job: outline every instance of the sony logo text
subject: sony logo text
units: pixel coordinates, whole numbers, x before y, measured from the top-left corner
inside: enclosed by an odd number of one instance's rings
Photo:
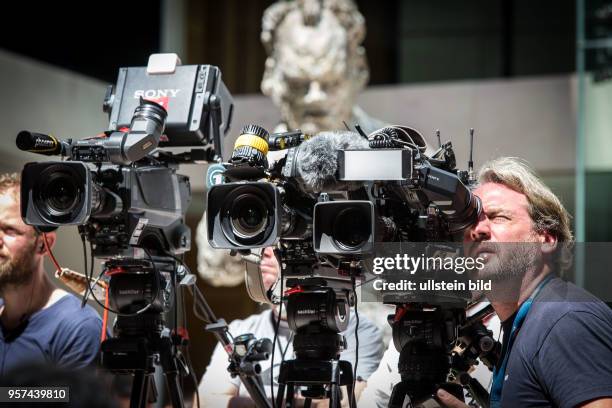
[[[136,90],[134,93],[134,98],[139,99],[140,97],[147,98],[153,98],[172,97],[176,97],[180,90],[181,89],[151,89],[147,90]]]

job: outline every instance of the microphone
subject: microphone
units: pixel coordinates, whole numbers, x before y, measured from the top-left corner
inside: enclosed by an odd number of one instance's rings
[[[303,188],[310,192],[321,192],[343,190],[354,190],[362,187],[363,183],[342,181],[338,180],[338,151],[349,149],[369,149],[368,141],[355,132],[343,131],[327,131],[318,134],[303,143],[298,147],[294,165],[302,181]]]
[[[26,131],[22,131],[17,135],[16,142],[17,147],[21,150],[46,155],[57,155],[66,153],[66,145],[60,141],[55,137],[48,135]]]

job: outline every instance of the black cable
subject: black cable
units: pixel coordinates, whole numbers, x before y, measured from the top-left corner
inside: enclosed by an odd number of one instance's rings
[[[121,313],[105,306],[106,305],[102,304],[96,296],[91,286],[91,280],[86,279],[90,292],[92,296],[95,301],[102,309],[123,317],[132,317],[137,316],[141,314],[150,308],[155,300],[159,297],[161,289],[158,284],[155,297],[145,306],[141,309],[136,312],[132,313]],[[90,276],[93,276],[94,260],[93,249],[93,245],[90,241],[90,258],[91,262],[90,269]],[[158,275],[157,274],[157,268],[150,253],[146,249],[142,248],[149,258],[154,270],[154,274]],[[102,271],[103,274],[106,271]]]
[[[193,366],[190,354],[189,346],[189,342],[184,348],[184,354],[186,359],[187,367],[188,367],[190,376],[193,382],[195,388],[196,400],[196,404],[198,408],[200,408],[200,402],[198,386],[197,380]],[[181,296],[182,312],[183,325],[186,327],[187,318],[186,313],[185,298],[183,290],[182,291],[183,287],[180,287]]]
[[[189,342],[183,346],[183,354],[185,357],[185,361],[187,364],[187,368],[189,371],[189,376],[193,384],[196,396],[196,404],[198,408],[200,408],[200,393],[198,390],[198,380],[196,377],[195,372],[193,368],[193,364],[191,360],[191,356],[189,352]],[[181,306],[181,312],[182,324],[186,331],[187,329],[187,308],[185,305],[185,295],[181,286],[175,289],[178,297],[180,292],[181,300],[180,304]],[[178,265],[175,272],[178,274]]]
[[[177,291],[177,283],[178,265],[178,261],[177,263],[175,259],[174,266],[174,272],[172,276],[172,284],[175,295],[174,298],[174,330],[178,335],[178,303],[179,291]],[[183,325],[185,324],[185,320],[183,320]]]
[[[174,261],[174,272],[171,276],[171,283],[173,287],[174,295],[174,330],[175,336],[179,337],[179,331],[178,333],[179,323],[178,317],[179,313],[179,297],[182,293],[177,290],[177,285],[176,285],[178,270],[178,262]],[[186,320],[184,314],[184,303],[181,295],[180,303],[182,307],[181,310],[182,319],[181,324],[186,330]],[[180,376],[180,386],[183,391],[184,389],[184,380],[183,376]]]
[[[192,310],[196,318],[197,318],[207,324],[212,323],[208,318],[202,315],[202,310],[198,311],[198,306],[201,307],[207,303],[204,300],[204,296],[196,285],[188,287],[193,299],[193,303]],[[176,261],[186,270],[187,274],[192,274],[190,269],[183,259],[180,258],[168,253],[163,254],[173,259]],[[205,310],[203,314],[207,314]]]
[[[82,243],[84,260],[84,271],[85,277],[87,280],[89,279],[88,272],[87,252],[86,247],[86,242],[84,234],[80,234],[81,239]],[[88,298],[90,286],[89,285],[85,285],[85,290],[82,297],[81,308],[82,308],[86,305]]]
[[[270,407],[264,389],[259,383],[243,373],[238,374],[242,382],[253,400],[258,407]],[[194,299],[194,305],[199,302],[199,306],[203,309],[206,317],[195,315],[204,321],[208,324],[213,323],[219,323],[219,321],[206,301],[203,294],[196,285],[187,286]],[[227,345],[233,345],[235,341],[232,335],[229,331],[226,324],[223,331],[219,331],[215,330],[211,330],[217,339],[223,346],[227,352]],[[189,268],[182,261],[171,255],[171,257],[175,259],[190,273]],[[233,357],[228,351],[228,355],[231,359]],[[194,307],[194,311],[198,308]]]
[[[192,296],[193,300],[192,310],[196,318],[197,318],[203,322],[203,323],[208,324],[212,323],[211,321],[200,313],[202,312],[198,310],[198,301],[197,296],[192,287],[187,287],[190,292]]]
[[[204,315],[214,315],[212,311],[205,300],[204,296],[196,284],[192,286],[188,286],[188,289],[192,295],[193,299],[193,309],[192,307],[195,317],[207,324],[214,323],[210,319],[202,315],[202,311]],[[182,259],[176,257],[170,254],[165,254],[174,259],[181,264],[188,274],[192,274],[190,269],[185,263]],[[233,337],[229,331],[227,333],[233,343]],[[200,307],[209,310],[198,310],[198,307]]]
[[[270,387],[271,391],[272,407],[276,408],[276,402],[274,396],[274,359],[275,347],[277,340],[280,324],[282,314],[284,285],[283,275],[283,271],[281,266],[280,275],[280,298],[281,300],[279,306],[278,315],[274,331],[273,346],[271,356],[271,374],[270,372],[271,383]]]
[[[192,294],[194,297],[194,311],[198,312],[197,313],[196,316],[200,318],[204,323],[209,324],[213,323],[207,316],[206,318],[206,313],[201,310],[197,311],[198,307],[202,307],[201,303],[202,301],[200,297],[201,293],[197,289],[194,293],[192,288]]]
[[[188,347],[187,346],[185,354],[187,362],[190,372],[190,377],[191,377],[194,384],[196,397],[196,404],[198,408],[200,408],[200,402],[199,389],[196,375],[193,366],[190,354]]]
[[[355,385],[356,387],[357,374],[356,376],[357,371],[359,352],[359,340],[358,336],[359,322],[360,322],[359,317],[357,305],[358,305],[358,300],[356,290],[356,284],[355,277],[352,277],[352,285],[353,293],[355,298],[354,309],[356,319],[355,336],[356,347],[355,348],[355,362],[353,376],[353,387],[352,391],[351,402],[352,408],[357,408],[356,402]]]

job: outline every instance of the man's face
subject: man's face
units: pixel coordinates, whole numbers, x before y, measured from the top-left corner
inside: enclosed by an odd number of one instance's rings
[[[483,210],[477,223],[464,232],[464,248],[467,256],[475,258],[480,257],[484,259],[484,268],[478,272],[478,277],[490,279],[494,281],[502,281],[523,276],[528,268],[532,268],[541,262],[542,256],[539,244],[543,239],[534,229],[534,224],[528,212],[528,202],[526,196],[501,184],[493,183],[484,183],[473,192],[482,200]]]
[[[357,94],[364,84],[357,84],[348,66],[349,60],[347,53],[348,43],[346,30],[342,27],[333,13],[328,10],[323,10],[320,22],[314,26],[304,26],[300,12],[296,10],[290,13],[278,28],[274,56],[267,61],[266,74],[262,84],[262,92],[271,97],[280,110],[290,129],[297,128],[309,134],[324,130],[344,129],[343,121],[349,122]]]
[[[25,224],[21,218],[20,213],[18,192],[13,187],[5,191],[0,193],[0,293],[9,285],[21,285],[29,282],[35,270],[39,257],[37,254],[37,245],[38,241],[33,228]]]

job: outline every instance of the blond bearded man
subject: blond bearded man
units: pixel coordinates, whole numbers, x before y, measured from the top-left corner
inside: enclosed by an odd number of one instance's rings
[[[20,180],[17,174],[0,174],[0,299],[2,303],[0,311],[0,377],[13,369],[26,364],[49,364],[71,369],[84,367],[93,363],[98,355],[102,322],[95,310],[89,306],[81,309],[81,301],[63,290],[55,287],[44,268],[44,257],[47,252],[44,242],[44,236],[32,227],[24,223],[20,215]],[[57,236],[53,231],[46,234],[49,247],[53,247]]]

